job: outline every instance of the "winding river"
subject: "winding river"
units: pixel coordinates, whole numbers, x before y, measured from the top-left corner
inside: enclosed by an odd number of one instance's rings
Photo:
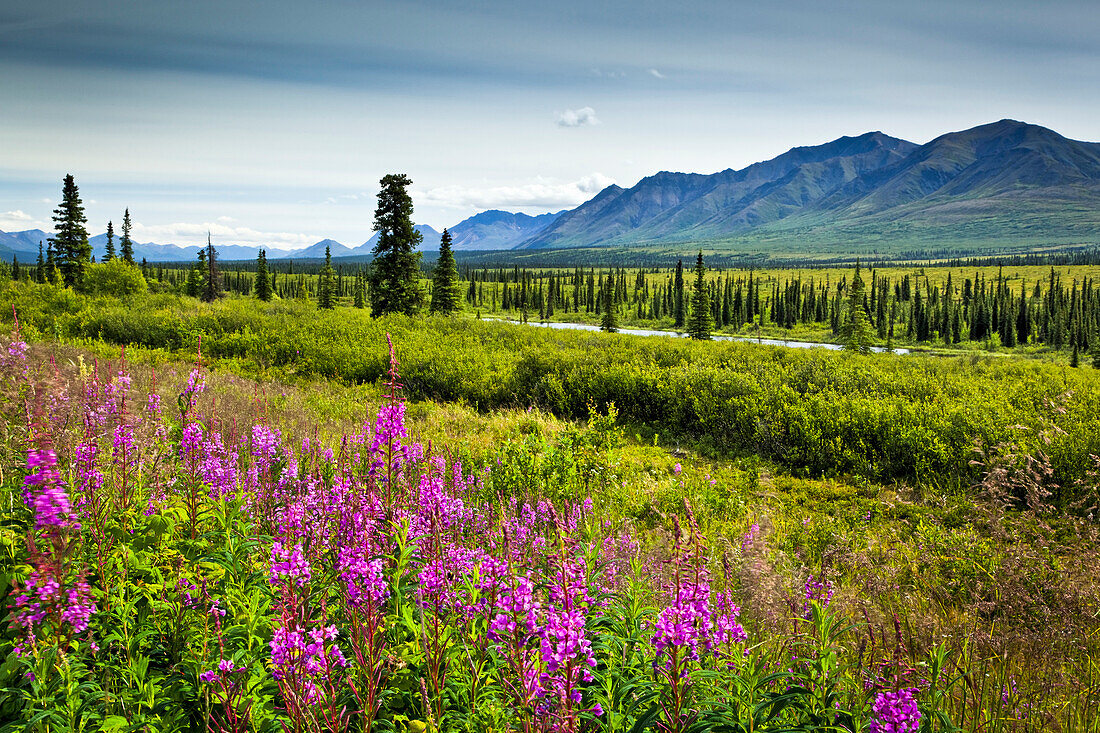
[[[823,348],[831,350],[844,350],[842,345],[829,343],[783,340],[734,336],[715,335],[711,338],[720,341],[739,341],[794,348]],[[507,319],[494,319],[505,323],[566,330],[600,331],[600,327],[589,324],[566,322],[537,322],[529,321],[525,324],[519,321]],[[616,332],[622,334],[640,336],[661,336],[677,338],[687,338],[687,333],[671,331],[620,328]],[[908,354],[909,349],[895,348],[893,353],[901,355]],[[884,347],[871,347],[874,352],[882,353],[886,351]]]

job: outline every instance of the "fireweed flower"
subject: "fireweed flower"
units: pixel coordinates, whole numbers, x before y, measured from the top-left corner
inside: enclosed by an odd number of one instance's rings
[[[808,619],[811,612],[811,604],[816,601],[823,607],[828,606],[834,593],[833,584],[827,580],[815,580],[814,575],[810,574],[804,584],[804,594],[803,615]]]
[[[654,668],[664,660],[664,669],[673,672],[673,649],[686,651],[686,659],[698,660],[700,649],[709,650],[713,642],[711,631],[712,616],[710,605],[710,589],[705,570],[700,570],[695,578],[681,578],[675,589],[670,604],[660,612],[656,621],[654,634],[651,640],[655,648]]]
[[[60,528],[71,527],[78,530],[80,525],[70,519],[71,510],[69,498],[57,468],[57,457],[53,449],[31,450],[28,454],[28,467],[31,471],[24,479],[24,499],[34,512],[36,529]]]
[[[408,436],[404,421],[405,411],[405,403],[397,401],[391,404],[383,404],[379,410],[375,423],[370,446],[370,454],[372,458],[371,467],[372,472],[376,472],[382,469],[385,463],[387,446],[392,444],[393,452],[393,467],[398,468],[409,461],[409,448],[401,443],[402,439]]]
[[[727,591],[723,593],[717,593],[713,596],[714,604],[712,641],[713,647],[729,646],[743,642],[747,640],[747,635],[741,623],[737,621],[740,614],[740,607],[733,603],[732,595]]]
[[[921,715],[914,697],[917,688],[904,688],[897,691],[886,691],[878,694],[872,707],[872,717],[869,727],[870,733],[915,733],[919,730]]]
[[[235,497],[238,489],[238,457],[236,453],[227,449],[224,445],[220,434],[214,433],[209,440],[203,442],[199,460],[199,474],[203,483],[209,488],[209,495],[211,499],[230,498]]]
[[[281,431],[268,428],[267,426],[257,424],[253,426],[251,433],[252,439],[251,455],[268,466],[276,458],[281,439]]]
[[[345,590],[349,603],[356,607],[362,607],[369,601],[377,610],[390,595],[389,586],[384,574],[384,562],[382,558],[370,558],[363,549],[355,547],[342,547],[339,551],[340,580],[345,584]]]
[[[283,542],[275,541],[271,553],[271,574],[269,579],[272,584],[291,583],[299,587],[308,584],[311,578],[311,569],[308,560],[304,557],[301,544],[297,544],[292,548],[284,546]]]
[[[128,455],[134,451],[134,432],[132,426],[125,424],[121,424],[116,426],[113,432],[112,437],[113,457],[116,462],[122,461],[124,456]]]
[[[26,369],[26,353],[28,349],[28,344],[24,341],[20,340],[16,334],[9,343],[5,351],[6,356],[0,357],[0,366],[7,367],[15,367],[20,366]]]
[[[318,627],[307,630],[276,625],[270,645],[273,677],[280,682],[294,682],[300,695],[308,702],[316,701],[320,696],[319,683],[329,682],[337,671],[348,666],[348,662],[335,642],[338,634],[336,626]]]
[[[51,624],[59,634],[65,626],[73,636],[87,629],[91,616],[96,610],[88,583],[80,576],[73,577],[67,570],[64,555],[57,556],[55,543],[44,543],[45,552],[32,556],[32,569],[26,581],[16,586],[12,617],[12,626],[22,629],[24,639],[16,648],[21,654],[26,645],[35,643],[38,634],[44,625]],[[50,447],[28,451],[28,473],[24,482],[24,498],[36,517],[34,531],[56,540],[62,539],[71,531],[79,531],[80,525],[71,518],[69,499],[57,469],[57,456]]]

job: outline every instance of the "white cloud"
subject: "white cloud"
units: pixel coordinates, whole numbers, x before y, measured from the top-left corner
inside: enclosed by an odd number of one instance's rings
[[[576,110],[568,109],[558,115],[557,124],[563,127],[576,127],[596,125],[600,124],[594,109],[587,106]]]
[[[0,231],[12,232],[15,231],[24,231],[30,229],[45,229],[52,228],[52,225],[46,222],[37,220],[30,215],[20,210],[12,210],[14,211],[0,212]]]
[[[666,77],[660,71],[655,68],[648,69],[648,73],[655,78],[660,79],[665,79]]]
[[[493,186],[481,188],[472,188],[461,186],[448,186],[412,193],[416,202],[458,209],[557,209],[576,206],[586,201],[607,186],[615,183],[614,179],[599,173],[593,173],[576,180],[565,182],[554,179],[538,178],[528,183],[510,186]]]
[[[223,221],[226,217],[220,217],[217,221],[201,223],[174,223],[159,225],[145,225],[135,222],[132,236],[136,241],[184,246],[205,244],[208,231],[215,245],[224,244],[258,244],[281,245],[287,248],[292,248],[308,246],[318,240],[315,236],[297,233],[283,232],[265,232],[242,226],[231,226]]]

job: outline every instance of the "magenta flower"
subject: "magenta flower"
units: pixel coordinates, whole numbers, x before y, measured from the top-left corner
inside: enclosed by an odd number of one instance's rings
[[[301,544],[297,544],[292,548],[284,546],[282,542],[276,541],[273,545],[270,558],[271,562],[271,572],[269,580],[272,584],[291,583],[299,587],[308,584],[311,578],[311,568],[309,562],[304,556]]]
[[[921,715],[914,697],[917,692],[916,688],[905,688],[897,691],[885,691],[878,694],[872,708],[872,717],[869,727],[870,733],[915,733],[919,730]]]

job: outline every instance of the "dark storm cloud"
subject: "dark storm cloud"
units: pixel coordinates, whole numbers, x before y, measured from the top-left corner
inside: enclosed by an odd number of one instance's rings
[[[936,70],[944,60],[964,59],[979,64],[1008,55],[1017,58],[1025,77],[1028,60],[1072,54],[1095,54],[1100,20],[1091,3],[971,3],[793,2],[781,4],[696,2],[684,5],[646,1],[532,3],[515,2],[339,2],[307,3],[273,0],[262,2],[64,2],[52,1],[0,12],[0,60],[63,67],[163,71],[237,76],[302,83],[356,87],[392,86],[420,79],[437,87],[459,79],[472,84],[580,85],[615,79],[631,85],[679,70],[676,80],[687,87],[758,88],[796,84],[797,70],[827,75],[831,65],[844,74],[863,59],[876,58],[879,66],[864,70],[870,74],[923,65]],[[617,74],[593,76],[593,67],[617,68]]]

